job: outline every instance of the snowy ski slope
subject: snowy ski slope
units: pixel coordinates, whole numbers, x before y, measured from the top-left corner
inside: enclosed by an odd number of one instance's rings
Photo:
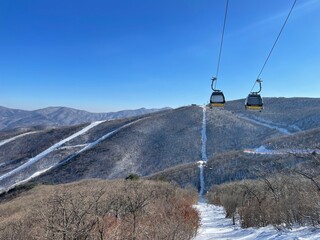
[[[238,117],[240,118],[251,122],[268,128],[276,130],[280,133],[285,135],[289,135],[293,134],[287,129],[282,127],[280,127],[276,124],[270,121],[267,121],[263,119],[259,118],[250,118],[239,114]],[[301,130],[296,127],[295,128],[296,131],[300,131]]]
[[[203,197],[205,191],[205,184],[203,172],[203,165],[207,162],[206,147],[206,109],[204,106],[203,109],[202,136],[202,161],[199,161],[200,175],[200,187],[199,200],[198,204],[194,206],[200,214],[201,220],[201,226],[194,240],[267,240],[290,240],[294,239],[296,240],[300,239],[309,240],[320,240],[320,229],[316,230],[306,227],[298,227],[291,230],[283,230],[279,231],[271,226],[260,228],[250,228],[244,229],[240,227],[239,222],[236,226],[232,225],[232,220],[225,218],[225,212],[223,207],[221,207],[206,203]],[[291,133],[286,129],[276,127],[276,126],[253,120],[256,123],[279,131],[281,133],[287,135]],[[277,152],[273,152],[262,146],[251,153],[264,154],[277,154]]]
[[[85,133],[91,129],[105,121],[98,121],[92,123],[86,127],[70,136],[64,139],[53,145],[47,149],[36,156],[30,159],[26,162],[18,167],[7,173],[0,176],[0,181],[17,173],[21,171],[31,165],[37,162],[46,156],[60,147],[65,143]]]
[[[149,117],[145,117],[131,122],[124,125],[106,134],[92,143],[76,145],[77,146],[69,146],[66,148],[81,147],[81,149],[74,153],[69,157],[62,162],[50,166],[33,173],[32,173],[27,177],[10,186],[9,189],[21,184],[27,182],[36,177],[48,171],[53,168],[65,163],[69,161],[81,153],[88,150],[92,148],[101,142],[105,140],[121,130]],[[85,128],[67,138],[62,140],[36,156],[28,161],[24,164],[9,172],[1,176],[0,177],[0,181],[17,173],[21,171],[31,165],[39,161],[50,153],[58,149],[65,148],[61,146],[67,142],[85,133],[91,129],[106,121],[99,121],[91,124]],[[4,190],[1,187],[0,190]]]
[[[33,132],[29,132],[18,135],[8,139],[4,140],[0,142],[0,146],[2,146],[15,140],[19,138],[23,137],[27,135],[33,134],[39,132],[37,131],[31,131]]]
[[[206,106],[203,106],[203,112],[202,131],[202,146],[201,153],[202,158],[200,162],[199,160],[200,176],[200,192],[199,194],[201,199],[204,194],[205,192],[205,184],[203,170],[204,172],[204,166],[206,163],[208,159],[207,160],[206,145],[207,140],[206,131]]]

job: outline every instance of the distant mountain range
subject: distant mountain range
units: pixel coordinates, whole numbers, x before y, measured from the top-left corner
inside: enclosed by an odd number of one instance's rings
[[[125,118],[146,114],[155,112],[163,110],[169,108],[157,109],[150,109],[142,108],[134,110],[125,110],[116,112],[102,113],[91,113],[86,111],[80,110],[64,107],[50,107],[42,109],[31,111],[12,109],[0,106],[0,130],[10,129],[22,127],[39,126],[67,126],[90,122],[102,120],[107,120]]]

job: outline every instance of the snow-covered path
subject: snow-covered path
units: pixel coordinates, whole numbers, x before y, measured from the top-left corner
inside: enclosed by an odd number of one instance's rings
[[[201,218],[201,226],[198,232],[197,237],[193,240],[199,240],[222,239],[234,239],[230,234],[234,231],[234,227],[232,225],[231,220],[226,219],[225,217],[223,208],[208,204],[204,202],[200,202],[194,207],[199,211]]]
[[[238,225],[232,225],[232,219],[225,219],[225,213],[224,208],[213,205],[199,202],[195,207],[201,214],[201,221],[202,225],[199,230],[198,234],[194,240],[261,240],[290,240],[294,239],[315,240],[320,239],[320,229],[314,230],[310,228],[304,227],[298,227],[291,230],[287,230],[277,231],[274,227],[270,226],[261,228],[251,228],[243,229]]]
[[[5,140],[0,141],[0,146],[2,146],[19,138],[32,134],[39,132],[37,131],[31,131],[33,132],[29,132],[21,134]]]

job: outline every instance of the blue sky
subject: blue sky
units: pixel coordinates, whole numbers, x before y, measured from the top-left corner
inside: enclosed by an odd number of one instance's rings
[[[211,94],[210,79],[216,72],[217,61],[226,0],[163,0],[159,1],[139,0],[0,0],[0,105],[8,107],[24,109],[36,109],[49,106],[66,106],[96,112],[104,112],[144,107],[155,108],[167,106],[176,107],[193,103],[200,104],[207,103]],[[229,12],[225,33],[225,38],[217,87],[223,90],[228,100],[243,98],[248,94],[294,0],[229,0]],[[320,13],[320,0],[299,0],[261,77],[264,82],[262,96],[267,97],[320,97]]]

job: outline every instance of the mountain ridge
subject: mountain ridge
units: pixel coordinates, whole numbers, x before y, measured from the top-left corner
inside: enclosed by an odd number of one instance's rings
[[[124,110],[116,112],[98,113],[92,113],[84,110],[80,110],[72,108],[64,107],[50,107],[34,110],[29,111],[27,110],[13,109],[0,106],[0,130],[7,130],[16,128],[36,126],[67,126],[103,120],[107,120],[125,118],[146,114],[169,109],[171,109],[167,107],[158,109],[153,108],[151,109],[141,108],[133,110]]]

